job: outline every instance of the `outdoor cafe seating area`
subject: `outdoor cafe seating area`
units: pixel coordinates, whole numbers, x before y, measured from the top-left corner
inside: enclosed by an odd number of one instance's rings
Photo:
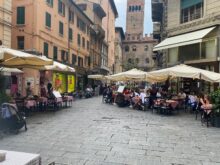
[[[30,98],[24,97],[14,98],[14,100],[18,108],[18,110],[23,111],[28,114],[30,112],[35,111],[39,111],[54,110],[52,111],[58,110],[62,108],[66,108],[72,106],[73,100],[73,96],[70,96],[66,94],[62,95],[59,92],[55,91],[54,92],[56,97],[51,98],[49,97],[42,97],[38,96],[28,97]]]

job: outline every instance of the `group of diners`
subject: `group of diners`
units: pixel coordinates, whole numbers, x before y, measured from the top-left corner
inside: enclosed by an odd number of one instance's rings
[[[39,95],[34,95],[33,92],[31,82],[27,82],[26,86],[27,86],[25,91],[26,91],[25,95],[23,96],[19,93],[15,93],[12,98],[11,103],[12,103],[16,104],[19,111],[24,111],[26,115],[29,115],[30,111],[45,111],[49,109],[56,110],[60,109],[59,108],[71,106],[74,98],[66,93],[64,94],[60,94],[57,90],[53,88],[52,83],[49,82],[46,87],[45,83],[44,85],[44,82],[40,82],[40,86]]]
[[[157,87],[153,86],[148,88],[143,89],[139,88],[129,88],[125,87],[123,92],[117,92],[117,85],[109,86],[106,89],[103,94],[103,98],[105,102],[110,103],[116,104],[120,107],[131,107],[138,110],[152,110],[152,112],[156,112],[164,114],[172,114],[173,111],[186,110],[184,111],[190,110],[191,112],[195,112],[197,119],[197,114],[201,112],[201,117],[202,121],[207,121],[210,117],[212,110],[212,105],[209,98],[208,94],[201,94],[195,95],[194,93],[186,94],[183,89],[180,89],[179,93],[175,94],[172,94],[167,90],[162,87]]]

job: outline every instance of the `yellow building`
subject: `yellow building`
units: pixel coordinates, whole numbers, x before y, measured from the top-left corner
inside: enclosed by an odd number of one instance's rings
[[[12,12],[12,0],[1,0],[0,3],[0,45],[5,45],[3,46],[11,47],[11,30],[12,26],[11,22]]]
[[[33,51],[45,55],[50,58],[75,67],[76,68],[78,85],[82,88],[85,84],[84,79],[86,72],[89,68],[90,36],[90,26],[92,22],[76,4],[73,0],[47,0],[43,1],[17,0],[13,0],[12,6],[14,13],[13,11],[12,23],[14,27],[12,31],[12,48],[22,50],[26,50]]]

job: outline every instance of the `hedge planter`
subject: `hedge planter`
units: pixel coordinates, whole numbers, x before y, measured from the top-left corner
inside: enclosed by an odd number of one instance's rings
[[[212,119],[212,123],[214,127],[216,127],[220,128],[220,116],[214,116]]]

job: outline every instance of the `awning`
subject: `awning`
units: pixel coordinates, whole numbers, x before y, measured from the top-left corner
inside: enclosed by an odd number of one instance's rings
[[[171,48],[187,45],[189,45],[202,42],[202,39],[216,27],[211,27],[206,29],[200,30],[193,32],[180,35],[168,38],[163,41],[154,47],[153,51],[156,51]]]

